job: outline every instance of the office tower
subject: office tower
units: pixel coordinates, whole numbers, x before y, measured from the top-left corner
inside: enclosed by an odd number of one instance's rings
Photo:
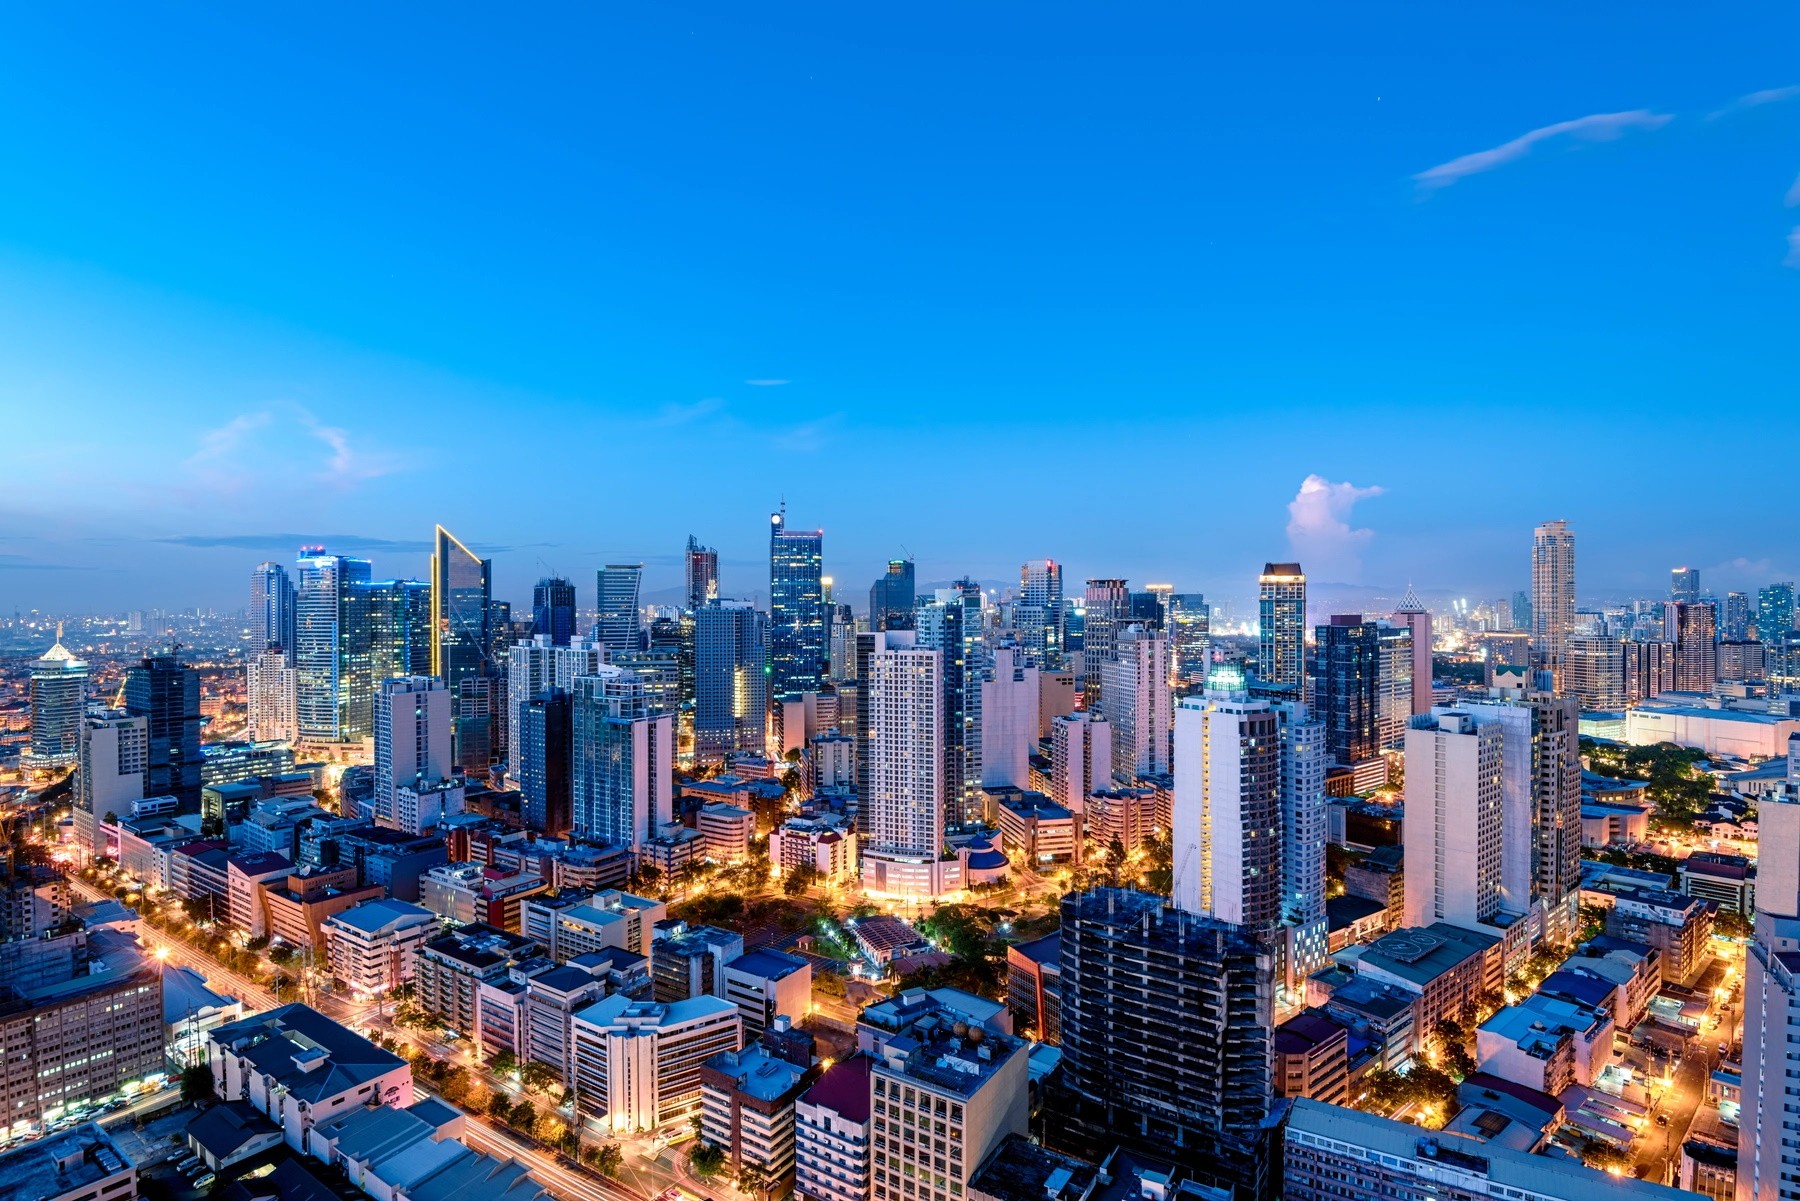
[[[1114,631],[1114,655],[1100,663],[1100,711],[1106,718],[1113,736],[1112,756],[1115,775],[1127,785],[1141,775],[1168,773],[1170,766],[1173,694],[1169,684],[1168,641],[1165,633],[1134,623]]]
[[[356,741],[372,736],[375,705],[382,681],[398,676],[430,674],[431,626],[429,584],[400,580],[351,580],[340,589],[338,676],[339,740]]]
[[[1052,722],[1051,747],[1052,770],[1050,796],[1057,803],[1078,813],[1083,811],[1088,797],[1096,791],[1111,788],[1113,784],[1113,741],[1107,719],[1102,715],[1079,712],[1055,717]]]
[[[1743,1060],[1736,1196],[1744,1201],[1789,1201],[1800,1196],[1793,1132],[1794,1112],[1800,1112],[1800,1077],[1792,1059],[1794,1031],[1800,1023],[1800,913],[1800,742],[1789,740],[1787,783],[1778,791],[1764,794],[1759,805],[1759,860],[1753,941],[1747,955],[1743,1010]]]
[[[521,793],[521,809],[527,828],[554,838],[567,834],[572,824],[572,701],[568,691],[550,686],[518,708],[517,763],[514,775]]]
[[[745,601],[715,600],[696,612],[694,728],[697,754],[703,762],[717,762],[734,751],[760,755],[765,749],[770,665],[768,643],[770,632],[767,618]]]
[[[916,603],[915,564],[911,559],[897,559],[888,561],[885,573],[870,588],[870,628],[877,631],[913,629]]]
[[[1052,559],[1030,560],[1021,566],[1019,596],[1013,608],[1013,624],[1026,657],[1036,666],[1047,669],[1061,666],[1064,654],[1062,567]]]
[[[597,619],[594,631],[594,640],[605,648],[612,658],[642,648],[640,589],[643,564],[608,564],[597,571]]]
[[[1627,705],[1634,705],[1641,701],[1676,689],[1676,647],[1674,643],[1663,641],[1634,641],[1623,644],[1625,659],[1625,696]]]
[[[1675,691],[1711,693],[1716,682],[1716,615],[1712,602],[1672,602],[1664,605],[1665,640],[1675,643]]]
[[[1306,578],[1299,563],[1266,563],[1259,579],[1259,632],[1258,677],[1262,683],[1300,690],[1304,687],[1305,656]]]
[[[297,710],[297,671],[289,662],[286,649],[278,645],[272,645],[251,656],[246,665],[246,701],[247,713],[246,736],[251,741],[295,741],[298,737]]]
[[[571,581],[558,577],[546,577],[538,581],[533,590],[533,609],[532,634],[547,636],[553,646],[566,646],[577,631],[578,611],[575,587]]]
[[[865,887],[881,892],[936,894],[942,890],[936,869],[943,844],[945,809],[943,654],[917,645],[915,631],[871,632],[864,683],[868,691],[868,723],[864,733],[863,752],[867,765],[868,792],[862,796],[859,816],[866,828],[863,876]]]
[[[673,775],[673,718],[669,713],[651,713],[643,682],[634,672],[610,665],[573,681],[571,817],[574,832],[586,838],[629,847],[635,852],[671,819]]]
[[[1029,756],[1037,741],[1040,670],[1028,664],[1018,646],[1005,644],[993,650],[992,663],[981,685],[981,781],[984,787],[1029,787]]]
[[[655,646],[621,654],[615,661],[617,665],[638,675],[645,687],[647,700],[651,712],[675,715],[681,707],[682,668],[680,647]]]
[[[1795,584],[1791,581],[1770,584],[1759,590],[1757,601],[1757,637],[1767,645],[1773,645],[1780,641],[1785,634],[1795,626]]]
[[[290,666],[294,661],[297,611],[297,594],[292,580],[283,566],[272,561],[260,564],[252,570],[249,603],[247,611],[249,636],[247,654],[253,657],[271,645],[282,647]]]
[[[1432,616],[1410,586],[1391,618],[1393,625],[1405,627],[1410,633],[1410,647],[1412,655],[1412,713],[1419,714],[1429,712],[1432,702],[1433,658]]]
[[[1246,1197],[1267,1195],[1262,1128],[1272,1109],[1272,966],[1269,952],[1251,936],[1227,923],[1175,909],[1160,897],[1121,888],[1066,895],[1061,911],[1061,1077],[1044,1134],[1054,1143],[1099,1160],[1115,1145],[1184,1163],[1200,1182]]]
[[[1721,641],[1734,642],[1746,641],[1750,636],[1751,615],[1748,597],[1744,592],[1731,591],[1726,594],[1719,616]]]
[[[198,672],[181,665],[173,654],[149,655],[124,675],[125,712],[147,720],[148,757],[145,784],[147,796],[175,796],[189,813],[198,809],[202,781],[200,692]]]
[[[323,547],[302,548],[297,562],[298,580],[296,587],[294,663],[297,671],[297,710],[300,740],[312,742],[342,742],[346,725],[345,692],[340,657],[345,595],[351,582],[372,580],[371,564],[366,560],[328,554]]]
[[[1503,816],[1501,783],[1503,731],[1497,724],[1479,724],[1472,714],[1453,709],[1435,709],[1432,713],[1415,718],[1406,738],[1405,821],[1405,927],[1425,927],[1442,920],[1467,928],[1493,924],[1501,909]]]
[[[1170,639],[1171,676],[1175,684],[1187,686],[1203,684],[1208,666],[1210,647],[1210,609],[1203,595],[1198,593],[1172,593],[1168,599],[1168,618],[1167,627]]]
[[[75,809],[102,819],[109,813],[127,813],[131,802],[145,798],[149,760],[148,719],[116,709],[92,712],[82,720]],[[83,845],[92,849],[91,839]]]
[[[822,575],[822,530],[800,531],[785,527],[785,507],[771,515],[770,569],[770,605],[768,617],[769,697],[776,699],[820,689],[825,677],[828,655]]]
[[[383,680],[374,710],[374,769],[373,816],[384,825],[396,825],[400,809],[399,793],[409,788],[416,794],[451,777],[454,764],[452,742],[453,699],[446,684],[432,676],[407,676]]]
[[[932,600],[919,606],[916,612],[917,644],[942,653],[945,706],[945,793],[947,800],[947,821],[958,826],[980,821],[982,814],[982,693],[984,678],[980,587],[966,577],[951,588],[937,590]]]
[[[1768,650],[1761,641],[1720,641],[1717,645],[1717,678],[1722,681],[1734,681],[1753,682],[1766,679]]]
[[[559,646],[552,643],[549,635],[538,634],[509,648],[507,660],[507,695],[506,699],[509,755],[508,774],[516,779],[520,770],[520,759],[509,749],[519,747],[519,715],[522,708],[547,689],[556,688],[569,693],[577,676],[594,674],[609,658],[599,643],[579,636],[573,637],[567,645]]]
[[[1532,552],[1531,628],[1534,663],[1551,671],[1557,687],[1561,687],[1568,640],[1573,630],[1575,605],[1575,537],[1565,521],[1558,520],[1541,524],[1535,528]]]
[[[702,546],[691,533],[687,539],[684,562],[685,603],[688,610],[697,610],[708,602],[718,597],[718,553],[716,549]]]
[[[441,525],[435,527],[431,571],[430,616],[432,631],[430,673],[443,680],[453,695],[459,694],[465,679],[486,674],[490,668],[491,562],[477,556]]]
[[[44,770],[66,767],[78,758],[89,664],[77,658],[62,643],[63,629],[60,622],[56,642],[33,665],[30,678],[30,734],[27,755],[21,756],[22,766]]]
[[[1379,622],[1376,627],[1379,652],[1377,719],[1379,745],[1385,750],[1403,750],[1405,730],[1414,712],[1414,691],[1417,665],[1412,630],[1405,626]]]
[[[1699,570],[1687,567],[1672,568],[1669,595],[1670,600],[1678,603],[1689,604],[1698,603],[1700,596],[1700,587]]]
[[[1379,701],[1381,660],[1378,626],[1359,615],[1333,615],[1327,624],[1316,627],[1318,674],[1316,697],[1318,713],[1327,730],[1327,746],[1332,762],[1341,766],[1353,766],[1380,755]]]
[[[1279,718],[1269,703],[1246,697],[1241,675],[1216,668],[1204,696],[1183,699],[1176,708],[1173,816],[1173,901],[1180,910],[1211,916],[1258,934],[1276,927],[1281,917],[1281,755]]]
[[[485,673],[465,678],[453,697],[453,739],[455,764],[466,775],[482,779],[490,778],[494,765],[507,759],[505,740],[509,732],[506,717],[507,681],[499,675]]]
[[[1529,631],[1534,628],[1532,607],[1530,595],[1524,591],[1515,591],[1510,601],[1511,629],[1517,631]]]
[[[1627,706],[1626,662],[1634,647],[1652,646],[1661,644],[1629,643],[1611,637],[1574,637],[1569,640],[1566,661],[1564,689],[1583,710],[1618,711]]]
[[[1113,655],[1116,630],[1128,621],[1130,609],[1130,596],[1126,580],[1121,579],[1088,579],[1083,604],[1082,632],[1084,708],[1097,707],[1101,680],[1100,664]]]
[[[1326,906],[1326,772],[1329,762],[1325,725],[1312,718],[1303,702],[1278,702],[1271,706],[1279,721],[1281,790],[1281,940],[1277,945],[1275,979],[1288,1005],[1304,1004],[1307,978],[1325,965],[1329,951]]]
[[[1172,592],[1171,584],[1147,585],[1145,590],[1129,592],[1127,620],[1132,623],[1141,624],[1149,629],[1162,630],[1166,608],[1166,596]]]

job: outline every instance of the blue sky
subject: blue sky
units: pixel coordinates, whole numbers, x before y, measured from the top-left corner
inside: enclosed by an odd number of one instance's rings
[[[887,556],[910,550],[924,579],[1008,577],[1027,556],[1220,594],[1241,593],[1263,560],[1299,554],[1316,578],[1492,595],[1524,585],[1531,524],[1563,516],[1579,531],[1582,592],[1662,588],[1669,565],[1694,562],[1722,589],[1800,573],[1800,548],[1773,448],[1790,441],[1800,277],[1800,15],[1779,5],[1293,6],[1230,13],[1211,5],[671,5],[502,11],[491,6],[19,9],[0,47],[0,399],[10,484],[0,496],[0,606],[81,609],[240,603],[247,567],[307,539],[356,535],[385,574],[424,574],[423,542],[435,520],[494,552],[500,594],[520,598],[545,567],[573,575],[586,593],[600,561],[644,558],[662,586],[689,531],[721,549],[728,592],[762,589],[766,512],[785,493],[793,521],[826,528],[828,569],[860,596]]]

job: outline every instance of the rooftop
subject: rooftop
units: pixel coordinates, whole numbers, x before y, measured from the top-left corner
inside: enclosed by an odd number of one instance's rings
[[[870,1056],[858,1054],[830,1066],[800,1099],[801,1103],[817,1106],[832,1111],[851,1123],[865,1123],[870,1116],[871,1093],[870,1079],[874,1061]]]
[[[185,1132],[216,1160],[232,1156],[254,1139],[280,1132],[275,1124],[245,1101],[230,1101],[215,1104],[191,1120]]]
[[[775,1103],[799,1088],[807,1073],[807,1069],[772,1055],[760,1045],[754,1044],[742,1050],[724,1052],[706,1061],[704,1068],[713,1077],[712,1084],[727,1080],[736,1091],[764,1102]]]
[[[801,969],[809,967],[807,960],[773,949],[764,949],[745,953],[726,965],[727,970],[773,980],[783,979]]]
[[[132,1165],[106,1132],[91,1121],[34,1141],[0,1155],[0,1201],[34,1201],[91,1186]]]
[[[171,1024],[187,1020],[192,1016],[210,1009],[217,1010],[235,1003],[235,999],[223,996],[213,991],[204,976],[190,967],[166,963],[161,967],[164,1023]]]
[[[425,908],[396,899],[382,898],[367,901],[349,908],[327,920],[367,933],[375,933],[396,922],[436,922],[437,915]]]
[[[1012,944],[1009,949],[1041,965],[1051,966],[1060,964],[1061,950],[1061,932],[1060,930],[1036,939]]]
[[[1366,964],[1412,984],[1425,985],[1473,957],[1483,954],[1498,944],[1499,939],[1440,922],[1424,928],[1408,928],[1391,932],[1362,949],[1359,965]]]
[[[248,1059],[256,1069],[286,1087],[299,1100],[310,1101],[339,1094],[406,1065],[405,1061],[304,1004],[293,1003],[221,1026],[211,1032],[208,1042]]]
[[[971,1192],[977,1191],[1002,1201],[1078,1201],[1086,1196],[1096,1181],[1099,1171],[1096,1165],[1046,1148],[1032,1142],[1025,1134],[1013,1133],[1007,1136],[978,1169],[969,1186]]]

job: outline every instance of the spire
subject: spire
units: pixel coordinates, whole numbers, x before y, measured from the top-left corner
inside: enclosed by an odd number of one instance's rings
[[[1410,580],[1406,591],[1396,611],[1403,613],[1420,613],[1427,612],[1426,608],[1418,598]]]

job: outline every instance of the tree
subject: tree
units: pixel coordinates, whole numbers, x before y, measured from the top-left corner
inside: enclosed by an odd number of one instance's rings
[[[746,1161],[740,1164],[736,1176],[736,1181],[738,1188],[754,1197],[759,1195],[770,1187],[772,1182],[770,1175],[762,1165]]]
[[[538,1117],[536,1106],[530,1100],[522,1100],[512,1108],[507,1120],[512,1127],[526,1133],[532,1133]]]
[[[1119,885],[1122,873],[1127,863],[1128,855],[1121,839],[1115,835],[1107,844],[1104,855],[1103,864],[1108,884],[1115,887]]]
[[[185,1068],[181,1074],[181,1096],[183,1101],[211,1100],[215,1095],[215,1087],[213,1075],[209,1064],[196,1064]]]
[[[268,956],[269,960],[276,965],[285,965],[292,961],[296,953],[292,947],[284,945],[270,949]]]
[[[689,1168],[695,1175],[705,1179],[709,1179],[719,1174],[725,1165],[726,1156],[722,1149],[710,1143],[699,1141],[688,1153]]]
[[[782,888],[786,896],[795,897],[805,892],[816,883],[820,876],[819,870],[812,863],[802,863],[788,870],[783,880]]]
[[[263,950],[268,947],[270,941],[268,935],[261,935],[245,941],[244,949],[253,952]]]
[[[470,1089],[469,1074],[467,1068],[460,1066],[448,1068],[437,1082],[439,1092],[451,1103],[460,1105],[467,1099]]]
[[[1588,1167],[1598,1170],[1619,1173],[1629,1172],[1633,1165],[1632,1157],[1626,1152],[1612,1145],[1596,1141],[1589,1141],[1581,1152],[1582,1162]]]
[[[489,1066],[496,1074],[505,1075],[516,1070],[518,1066],[514,1052],[503,1050],[494,1055],[489,1062]]]
[[[532,1060],[527,1062],[519,1069],[521,1082],[531,1092],[545,1093],[551,1086],[560,1083],[560,1075],[555,1068],[540,1061]]]
[[[512,1104],[505,1093],[497,1091],[491,1095],[485,1108],[489,1116],[500,1121],[508,1121],[512,1110]]]
[[[601,1174],[608,1177],[615,1177],[623,1166],[623,1155],[617,1143],[607,1142],[587,1149],[584,1156],[590,1165]]]

